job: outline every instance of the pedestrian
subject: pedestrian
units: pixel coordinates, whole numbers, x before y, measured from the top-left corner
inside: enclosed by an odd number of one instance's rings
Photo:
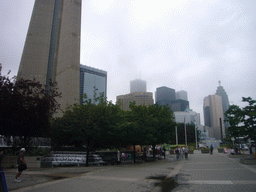
[[[210,149],[210,153],[212,156],[213,152],[213,146],[211,144]]]
[[[186,145],[185,148],[183,150],[185,157],[185,159],[188,159],[188,149]]]
[[[119,159],[121,159],[121,155],[119,149],[117,152],[117,162],[119,165],[121,160]]]
[[[25,148],[21,148],[20,151],[20,152],[17,158],[18,172],[16,174],[15,181],[17,182],[21,182],[20,178],[20,174],[21,175],[23,171],[27,169],[27,167],[26,163],[24,159]]]
[[[183,147],[181,148],[180,149],[180,155],[181,159],[183,159],[184,153],[184,147]]]
[[[180,150],[178,146],[175,150],[176,158],[178,161],[180,154]]]
[[[2,171],[2,160],[4,156],[3,154],[3,150],[0,150],[0,171]]]

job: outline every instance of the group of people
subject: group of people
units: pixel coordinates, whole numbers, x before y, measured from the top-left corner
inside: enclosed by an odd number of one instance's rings
[[[189,151],[187,147],[187,146],[183,147],[177,147],[175,150],[176,157],[177,161],[181,156],[182,159],[185,155],[185,159],[188,159],[188,151]]]
[[[22,181],[20,179],[20,175],[21,175],[23,171],[27,169],[27,165],[24,159],[25,148],[21,148],[20,151],[19,155],[17,157],[17,164],[18,170],[15,176],[15,180],[13,181],[18,182]],[[2,164],[2,159],[4,158],[3,151],[2,149],[0,152],[0,171],[2,171],[2,167],[1,162]]]

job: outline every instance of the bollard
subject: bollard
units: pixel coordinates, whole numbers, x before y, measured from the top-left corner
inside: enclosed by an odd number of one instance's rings
[[[7,187],[5,175],[3,171],[0,171],[0,192],[8,192]]]

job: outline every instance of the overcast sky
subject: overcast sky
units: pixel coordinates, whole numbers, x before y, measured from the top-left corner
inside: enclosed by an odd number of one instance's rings
[[[242,97],[251,97],[256,100],[256,46],[256,0],[250,0],[132,0],[82,0],[81,58],[80,63],[107,71],[108,77],[107,98],[115,103],[117,95],[130,93],[130,81],[138,78],[147,81],[147,91],[155,93],[156,87],[167,86],[177,91],[184,90],[188,92],[188,99],[190,103],[190,108],[199,113],[203,123],[203,100],[206,96],[215,94],[219,80],[227,93],[231,104],[243,106]],[[0,62],[3,66],[2,75],[6,74],[10,69],[12,77],[17,74],[34,2],[34,0],[0,0]]]

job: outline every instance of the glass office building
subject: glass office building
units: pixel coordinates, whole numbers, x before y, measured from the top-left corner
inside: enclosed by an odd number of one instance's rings
[[[81,102],[86,100],[82,98],[85,93],[87,97],[87,98],[92,100],[93,103],[94,101],[94,92],[95,88],[97,89],[96,94],[97,92],[97,96],[100,96],[100,93],[104,93],[104,97],[108,96],[107,95],[107,72],[99,69],[94,68],[84,65],[80,65],[80,103],[83,103]]]

